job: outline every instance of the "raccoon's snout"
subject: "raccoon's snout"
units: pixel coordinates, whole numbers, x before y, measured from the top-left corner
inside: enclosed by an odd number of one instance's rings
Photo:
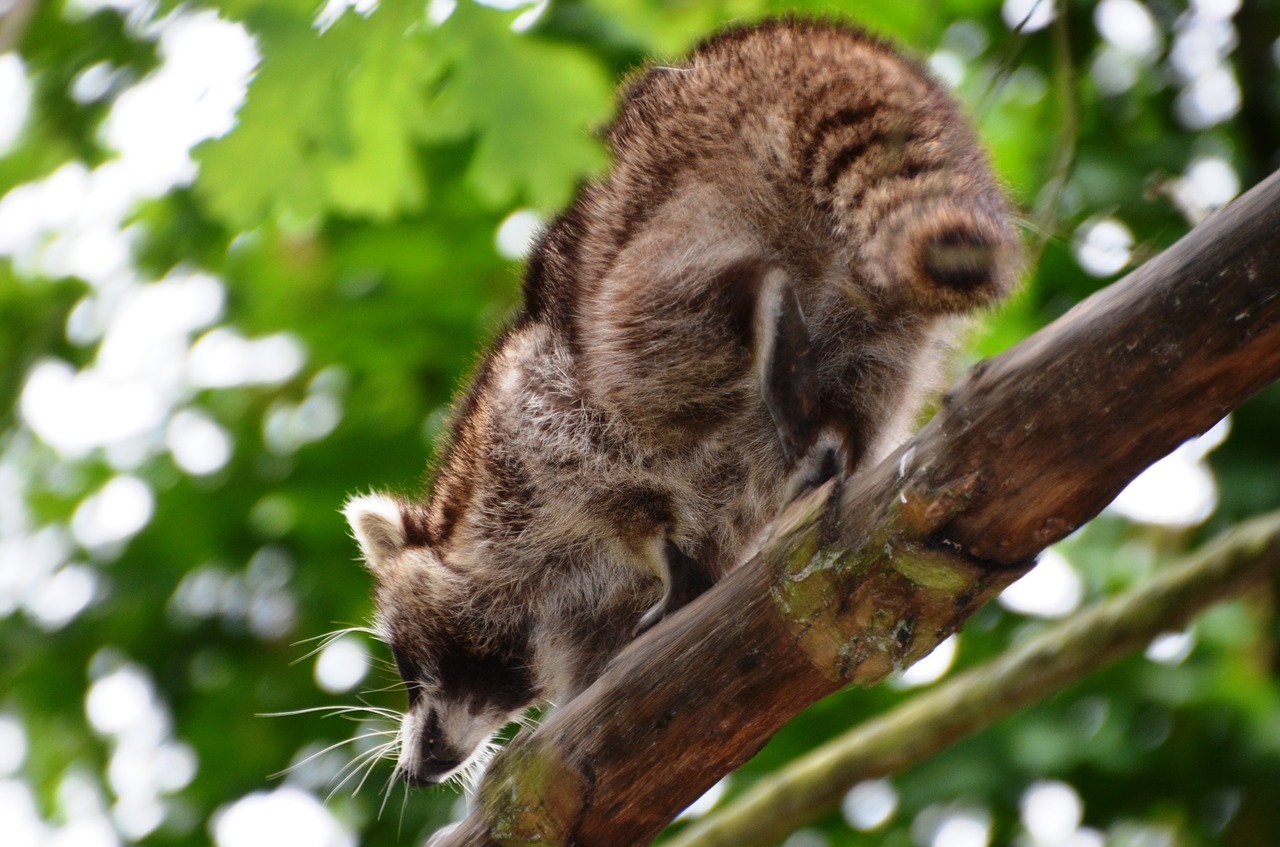
[[[420,788],[438,784],[463,763],[464,757],[449,755],[447,756],[424,756],[417,764],[416,769],[403,771],[404,781],[411,787]]]
[[[937,286],[962,292],[969,291],[990,285],[995,268],[996,248],[986,239],[972,229],[950,229],[937,235],[923,245],[920,258],[921,269],[925,277]]]
[[[460,767],[467,759],[468,753],[449,739],[443,731],[440,710],[434,707],[415,717],[413,712],[405,714],[402,736],[405,746],[402,751],[399,769],[404,781],[413,787],[422,787],[442,782]]]
[[[404,779],[411,787],[422,787],[442,782],[462,765],[468,756],[434,738],[425,738],[419,748],[418,755],[403,768]]]

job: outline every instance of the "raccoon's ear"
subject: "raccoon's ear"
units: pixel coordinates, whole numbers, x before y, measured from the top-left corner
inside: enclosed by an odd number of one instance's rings
[[[755,354],[763,399],[775,425],[787,459],[795,463],[818,439],[820,419],[818,374],[811,337],[797,295],[783,272],[773,269],[765,272],[757,286],[756,321],[754,332]]]
[[[406,544],[406,534],[401,506],[399,500],[386,495],[371,494],[352,497],[344,507],[343,512],[357,541],[367,565],[374,574],[381,577]]]

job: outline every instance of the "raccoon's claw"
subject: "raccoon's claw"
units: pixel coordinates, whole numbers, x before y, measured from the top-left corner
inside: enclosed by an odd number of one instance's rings
[[[667,540],[664,547],[666,576],[665,584],[666,589],[662,598],[642,616],[632,636],[637,637],[650,629],[667,616],[677,611],[699,596],[714,584],[714,579],[710,572],[702,563],[683,553],[673,541]]]
[[[666,611],[666,596],[654,606],[649,609],[640,619],[632,633],[632,638],[637,638],[649,630],[665,617]]]

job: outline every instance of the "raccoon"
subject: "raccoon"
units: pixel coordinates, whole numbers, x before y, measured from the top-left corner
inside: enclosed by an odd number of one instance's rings
[[[649,67],[626,84],[606,139],[614,157],[610,176],[581,190],[576,202],[541,236],[526,270],[523,310],[488,353],[458,406],[429,498],[415,503],[377,494],[352,498],[344,510],[374,580],[379,624],[408,690],[396,772],[414,786],[438,782],[469,769],[498,730],[536,702],[562,703],[588,686],[627,642],[685,604],[751,555],[790,496],[824,475],[856,473],[896,446],[934,381],[957,316],[998,299],[1016,284],[1019,250],[1007,203],[953,98],[920,67],[880,39],[839,23],[779,20],[728,30],[702,44],[681,65]]]

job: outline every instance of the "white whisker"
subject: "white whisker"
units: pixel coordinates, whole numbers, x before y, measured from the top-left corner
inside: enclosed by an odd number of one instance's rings
[[[519,715],[513,720],[523,729],[533,731],[537,729],[541,724],[543,715],[533,710],[527,710]]]
[[[367,778],[368,774],[377,763],[383,759],[387,751],[397,745],[398,739],[393,739],[388,742],[360,753],[340,769],[336,777],[342,777],[332,788],[326,798],[326,803],[353,778],[361,772],[367,763],[368,768],[353,790],[352,795],[357,794]]]
[[[397,839],[401,835],[403,828],[404,815],[406,810],[409,797],[409,787],[407,783],[402,782],[402,801],[400,813],[397,825]],[[389,790],[388,797],[390,792]]]
[[[385,641],[380,633],[374,626],[367,626],[351,625],[326,633],[292,642],[294,647],[314,642],[318,642],[314,648],[290,663],[297,664],[315,655],[340,638],[352,634],[365,634],[380,642]]]
[[[395,744],[394,740],[362,752],[342,767],[334,777],[338,781],[334,784],[326,798],[326,803],[352,779],[359,774],[366,764],[372,766],[382,759],[387,749]],[[353,797],[363,780],[363,778],[352,793]]]
[[[343,635],[355,633],[363,633],[380,639],[379,633],[371,627],[367,626],[351,625],[318,635],[305,638],[292,642],[292,646],[296,646],[322,640],[330,640]]]
[[[288,774],[321,756],[345,745],[368,739],[388,735],[386,730],[377,730],[354,736],[334,743],[308,756],[304,759],[291,765],[283,770],[271,775],[270,778],[274,779]]]
[[[383,800],[379,807],[377,819],[380,820],[388,800],[397,782],[404,786],[404,800],[401,811],[401,824],[403,820],[404,807],[407,805],[408,793],[408,783],[402,779],[403,771],[399,761],[397,761],[391,772],[385,785]]]
[[[344,716],[365,713],[397,722],[401,716],[396,710],[365,705],[363,706],[347,705],[345,706],[319,706],[287,711],[263,713],[256,713],[257,717],[285,717],[307,714],[324,713],[323,717]]]
[[[388,758],[388,754],[394,752],[398,753],[399,739],[398,735],[388,742],[376,748],[377,756],[372,756],[367,759],[367,766],[363,775],[353,791],[353,795],[358,794],[378,763]]]

